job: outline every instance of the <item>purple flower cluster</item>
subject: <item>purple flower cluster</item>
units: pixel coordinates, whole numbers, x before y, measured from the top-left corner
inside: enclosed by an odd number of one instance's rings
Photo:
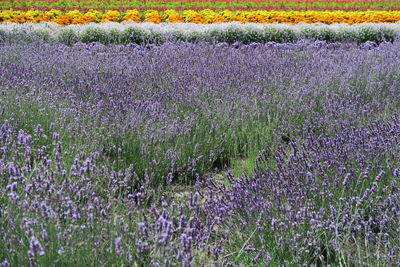
[[[150,208],[142,202],[151,191],[143,191],[143,187],[132,191],[127,184],[132,177],[132,168],[127,168],[118,172],[109,169],[100,161],[97,151],[90,154],[81,153],[77,154],[69,170],[65,168],[62,157],[67,154],[56,137],[58,133],[54,131],[51,143],[46,146],[35,147],[42,138],[39,130],[32,135],[27,134],[13,126],[11,121],[5,120],[0,126],[0,146],[4,152],[0,164],[0,174],[2,178],[2,206],[0,210],[0,231],[2,235],[2,255],[12,258],[14,254],[20,257],[15,264],[21,264],[29,261],[31,265],[47,264],[46,259],[41,257],[56,251],[52,257],[63,255],[71,259],[52,259],[57,262],[80,264],[73,255],[84,253],[86,249],[99,249],[102,256],[113,262],[130,262],[134,261],[152,265],[160,264],[166,265],[177,260],[188,265],[193,259],[192,246],[202,247],[206,246],[207,235],[204,231],[204,221],[198,217],[200,210],[197,194],[179,204],[169,203],[164,199],[160,200],[165,209],[159,209],[155,202],[149,213],[144,212]],[[26,255],[20,254],[19,246],[24,247],[24,235],[29,237]],[[2,265],[9,266],[5,259]],[[107,228],[111,226],[114,230],[110,232]],[[100,259],[92,258],[93,263]],[[14,163],[5,159],[13,159]]]
[[[329,46],[325,43],[300,42],[296,44],[249,44],[221,45],[178,43],[159,46],[127,46],[92,44],[77,44],[72,47],[55,44],[0,45],[0,265],[85,265],[197,266],[228,265],[286,266],[309,265],[373,265],[380,262],[389,266],[399,264],[400,166],[400,119],[397,113],[400,107],[400,42],[365,48],[355,44]],[[230,171],[247,160],[255,163],[254,172],[237,177]],[[228,170],[223,180],[214,172]]]
[[[372,256],[391,265],[400,259],[396,253],[398,244],[397,240],[400,233],[400,196],[399,192],[400,122],[399,117],[393,117],[387,122],[380,121],[373,123],[362,129],[346,129],[332,137],[321,135],[310,134],[302,144],[295,142],[280,147],[275,154],[265,150],[257,160],[257,167],[253,176],[236,179],[229,174],[230,187],[225,187],[211,182],[211,193],[204,206],[210,220],[217,216],[219,223],[223,217],[226,224],[238,225],[244,220],[243,231],[249,231],[253,226],[259,234],[255,241],[262,245],[259,249],[272,250],[275,256],[282,249],[291,250],[291,257],[299,256],[324,265],[342,261],[355,263],[359,259],[351,246],[355,242],[363,252],[379,244],[381,249],[371,252]],[[334,258],[340,253],[345,252],[342,259]]]

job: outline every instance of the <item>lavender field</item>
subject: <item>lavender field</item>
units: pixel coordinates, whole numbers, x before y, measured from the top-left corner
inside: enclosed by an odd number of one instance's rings
[[[302,40],[291,43],[250,43],[166,42],[162,44],[108,44],[75,42],[69,45],[58,42],[18,42],[0,42],[0,266],[319,266],[399,266],[400,260],[400,39],[389,42],[333,42]]]

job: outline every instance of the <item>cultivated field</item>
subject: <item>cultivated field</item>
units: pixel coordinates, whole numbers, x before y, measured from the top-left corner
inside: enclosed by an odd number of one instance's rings
[[[92,9],[101,11],[112,10],[116,10],[123,11],[131,9],[163,11],[169,9],[179,10],[186,9],[191,9],[198,10],[205,9],[222,10],[226,9],[231,10],[301,10],[337,10],[348,11],[371,10],[400,10],[400,2],[396,0],[232,0],[218,0],[214,1],[208,0],[144,0],[140,1],[136,0],[0,0],[0,9],[28,10],[33,9],[48,10],[55,9],[64,11],[77,9],[83,11]]]
[[[400,20],[399,1],[142,1],[0,1],[0,267],[19,266],[395,266],[400,265]]]

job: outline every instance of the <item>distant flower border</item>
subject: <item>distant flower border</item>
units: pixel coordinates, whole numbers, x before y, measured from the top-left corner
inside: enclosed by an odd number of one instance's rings
[[[200,11],[186,10],[179,12],[175,10],[168,10],[161,12],[154,10],[149,10],[142,12],[134,9],[124,12],[120,12],[115,10],[111,10],[104,12],[93,10],[83,13],[78,10],[63,12],[59,10],[52,10],[48,11],[34,10],[25,11],[5,10],[0,12],[0,23],[8,23],[6,22],[21,23],[54,22],[60,25],[83,24],[94,22],[94,23],[113,22],[147,22],[160,23],[164,22],[175,23],[183,23],[187,22],[199,24],[225,23],[229,22],[252,23],[283,23],[287,24],[310,23],[323,23],[327,24],[344,23],[348,24],[371,23],[393,23],[400,22],[400,11],[357,11],[353,12],[337,11],[235,11],[225,10],[220,12],[206,9]]]

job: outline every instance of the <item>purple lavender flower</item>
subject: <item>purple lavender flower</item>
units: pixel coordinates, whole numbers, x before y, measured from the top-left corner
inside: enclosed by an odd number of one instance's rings
[[[45,255],[45,252],[39,241],[35,236],[31,236],[30,243],[30,250],[28,251],[28,255],[31,257],[36,257],[34,256],[39,255],[41,256]]]
[[[62,247],[58,250],[57,251],[58,256],[59,255],[63,255],[65,251],[63,247]]]
[[[7,260],[6,258],[4,261],[0,263],[0,267],[10,267],[10,264]]]
[[[115,239],[115,250],[118,255],[119,255],[123,254],[124,250],[123,252],[122,238],[120,237],[119,237]]]

